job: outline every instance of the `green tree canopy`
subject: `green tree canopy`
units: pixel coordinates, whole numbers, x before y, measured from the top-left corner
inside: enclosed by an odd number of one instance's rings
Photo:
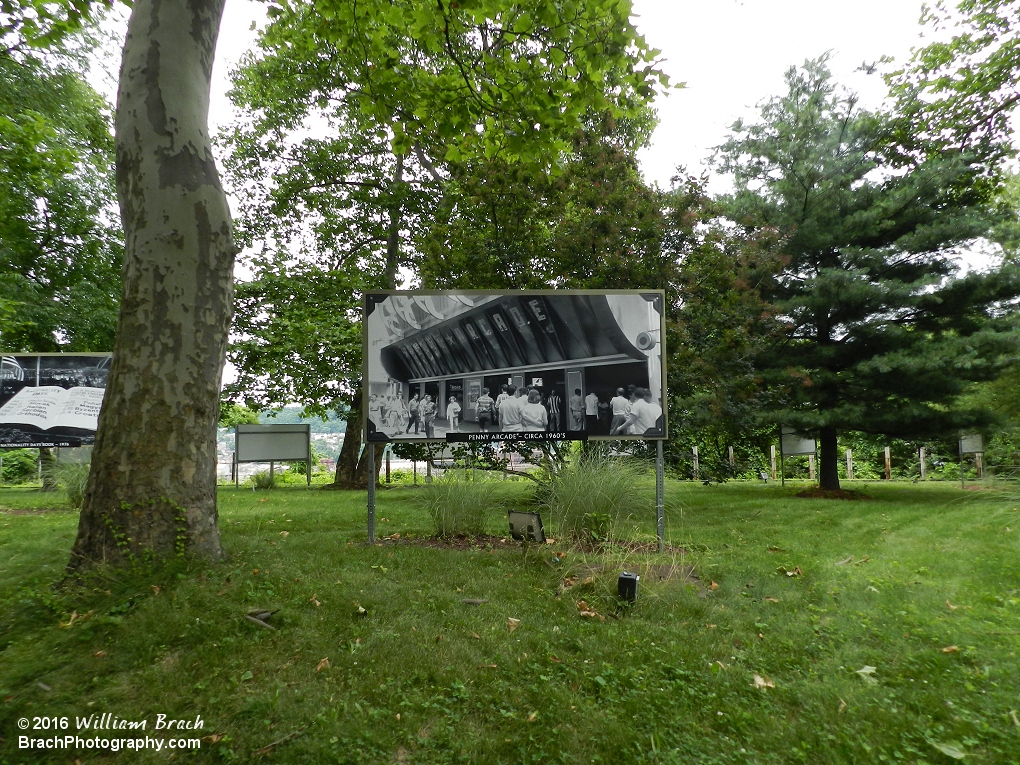
[[[116,213],[112,174],[113,150],[109,108],[83,78],[71,58],[57,54],[44,55],[18,50],[0,52],[0,311],[4,316],[0,331],[0,347],[6,350],[108,350],[112,348],[119,300],[122,245]]]
[[[785,270],[766,295],[786,329],[781,340],[758,359],[767,381],[785,391],[786,403],[770,412],[777,421],[820,434],[822,488],[838,488],[836,432],[846,429],[900,436],[934,433],[980,421],[982,413],[952,406],[969,380],[993,377],[1018,343],[1006,317],[1008,304],[1020,291],[1020,279],[1014,267],[959,276],[955,259],[988,230],[996,215],[984,185],[973,182],[986,168],[958,151],[917,157],[905,166],[892,119],[860,109],[854,96],[833,85],[824,57],[787,72],[788,93],[763,104],[759,123],[734,125],[732,136],[717,150],[716,167],[734,174],[736,191],[722,200],[731,219],[749,230],[776,231],[784,238]]]
[[[234,98],[247,114],[225,139],[232,151],[228,166],[231,179],[248,204],[239,222],[240,242],[255,248],[253,281],[239,288],[235,329],[240,337],[230,354],[242,373],[233,391],[248,390],[247,403],[295,401],[316,412],[328,408],[360,419],[356,384],[360,376],[360,329],[355,307],[365,289],[395,287],[399,272],[416,273],[426,226],[449,219],[455,211],[457,181],[471,163],[498,163],[539,177],[561,162],[575,132],[592,112],[624,115],[638,112],[664,77],[653,65],[654,55],[630,23],[630,2],[599,0],[523,3],[500,0],[453,2],[336,0],[311,6],[286,2],[271,11],[272,22],[235,77]],[[311,285],[327,281],[332,295]],[[338,460],[338,481],[348,462]],[[344,443],[357,456],[358,442]]]

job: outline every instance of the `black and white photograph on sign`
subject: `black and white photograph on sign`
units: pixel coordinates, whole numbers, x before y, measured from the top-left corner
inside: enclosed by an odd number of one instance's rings
[[[0,357],[0,448],[71,447],[92,444],[95,439],[99,413],[106,386],[111,358],[110,354],[13,354]]]
[[[558,433],[586,438],[665,438],[663,348],[663,291],[544,291],[508,292],[417,292],[371,293],[366,296],[365,387],[366,432],[370,441],[420,440],[460,440],[461,434]]]

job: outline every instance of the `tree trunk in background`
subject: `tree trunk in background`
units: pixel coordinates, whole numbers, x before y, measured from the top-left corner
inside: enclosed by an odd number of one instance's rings
[[[363,417],[362,412],[362,388],[360,384],[356,387],[352,405],[347,417],[347,425],[341,451],[338,457],[335,478],[329,488],[344,489],[362,489],[367,488],[367,458],[362,458],[359,463],[361,454]]]
[[[41,492],[57,491],[58,487],[55,471],[57,463],[57,460],[52,448],[46,448],[44,447],[39,449],[40,455],[42,482]]]
[[[833,426],[821,427],[819,434],[820,442],[819,488],[823,490],[835,491],[840,489],[838,474],[837,431]]]
[[[229,212],[209,143],[208,120],[209,88],[215,46],[224,0],[135,0],[129,25],[120,77],[116,123],[117,189],[125,235],[122,303],[112,368],[100,418],[89,479],[69,571],[85,570],[101,563],[125,564],[143,557],[163,558],[184,552],[215,559],[221,556],[216,507],[216,428],[219,406],[219,388],[232,309],[234,249]]]

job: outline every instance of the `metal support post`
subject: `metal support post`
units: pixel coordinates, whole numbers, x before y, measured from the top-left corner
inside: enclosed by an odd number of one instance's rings
[[[375,540],[375,521],[376,489],[375,444],[370,441],[367,447],[368,453],[368,491],[367,508],[368,544],[374,544]]]
[[[658,440],[656,451],[656,508],[657,530],[658,550],[660,553],[664,552],[664,467],[663,444],[662,440]]]

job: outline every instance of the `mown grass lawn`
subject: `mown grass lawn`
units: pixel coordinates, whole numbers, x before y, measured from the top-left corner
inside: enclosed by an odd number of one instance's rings
[[[228,560],[213,566],[178,564],[158,572],[116,573],[77,589],[55,590],[76,528],[77,514],[39,492],[0,490],[0,762],[33,762],[528,763],[951,763],[1018,763],[1020,755],[1020,500],[997,491],[965,491],[946,485],[866,485],[866,501],[802,500],[793,486],[737,484],[709,486],[667,483],[667,537],[686,554],[581,553],[559,543],[536,549],[435,549],[406,542],[432,532],[411,487],[379,491],[378,533],[401,538],[381,546],[365,546],[365,494],[289,488],[260,493],[221,489],[220,524]],[[200,750],[188,752],[26,751],[18,748],[18,719],[42,716],[76,718],[105,712],[127,720],[147,719],[150,737],[157,714],[203,721]],[[614,596],[618,571],[651,565],[692,565],[699,580],[642,578],[637,604],[627,608]],[[503,533],[506,504],[526,504],[529,486],[508,480],[491,511],[491,532]],[[653,539],[652,482],[647,482],[648,516],[626,528],[632,538]],[[243,618],[253,606],[274,610],[271,632]],[[605,620],[580,615],[579,600]],[[553,566],[554,550],[567,555]]]

